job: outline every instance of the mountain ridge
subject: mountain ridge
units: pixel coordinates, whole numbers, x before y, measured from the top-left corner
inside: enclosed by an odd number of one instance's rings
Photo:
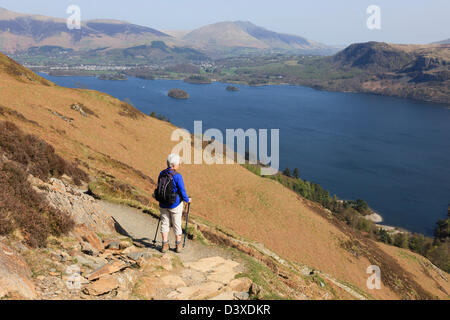
[[[121,47],[132,46],[137,43],[148,43],[152,40],[158,40],[163,39],[168,42],[173,42],[173,37],[155,29],[134,24],[119,20],[103,19],[86,20],[81,22],[81,30],[68,30],[65,19],[36,15],[31,15],[16,13],[3,9],[0,13],[0,40],[1,50],[8,53],[15,53],[25,51],[31,47],[54,45],[79,50],[95,49],[105,47]]]
[[[9,54],[14,54],[27,51],[30,47],[51,46],[58,46],[69,49],[80,50],[91,50],[101,48],[124,48],[150,44],[153,41],[165,41],[168,46],[190,47],[199,50],[203,50],[212,55],[228,55],[230,51],[249,50],[264,51],[271,50],[289,52],[312,52],[325,53],[334,52],[333,48],[315,41],[312,41],[300,36],[275,32],[256,25],[248,21],[225,21],[205,26],[186,32],[175,32],[174,36],[152,28],[114,19],[98,19],[81,21],[81,30],[69,30],[66,25],[66,19],[56,18],[41,15],[16,13],[3,8],[0,12],[0,50]]]
[[[325,50],[330,49],[330,47],[320,43],[312,41],[300,36],[275,32],[256,25],[248,21],[223,21],[197,28],[182,36],[182,39],[200,48],[210,51],[218,50],[216,48],[247,48],[263,50],[283,50],[287,51],[316,50]]]
[[[450,38],[447,39],[439,41],[433,42],[433,44],[450,44]]]

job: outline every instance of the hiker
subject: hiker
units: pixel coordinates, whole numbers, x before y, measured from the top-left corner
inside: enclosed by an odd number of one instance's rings
[[[169,249],[169,243],[168,238],[171,223],[173,226],[176,238],[176,252],[180,253],[183,247],[182,242],[182,222],[183,202],[190,203],[192,199],[187,196],[182,175],[176,172],[180,168],[181,161],[180,156],[176,154],[169,154],[167,161],[168,168],[162,171],[161,172],[158,179],[158,187],[155,191],[156,198],[159,202],[160,208],[161,230],[162,238],[162,247],[161,252],[166,253]]]

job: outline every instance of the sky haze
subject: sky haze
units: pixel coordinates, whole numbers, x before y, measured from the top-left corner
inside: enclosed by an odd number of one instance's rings
[[[450,38],[450,0],[369,0],[348,0],[344,1],[326,0],[307,1],[303,0],[229,0],[225,1],[213,0],[131,0],[124,1],[90,0],[0,0],[0,6],[13,11],[32,14],[39,14],[58,17],[67,17],[66,10],[70,4],[80,5],[83,20],[102,18],[109,18],[123,20],[161,30],[191,30],[214,22],[240,20],[249,21],[274,31],[299,35],[317,41],[332,45],[344,45],[355,42],[378,41],[401,43],[428,43]],[[381,10],[381,30],[369,30],[365,24],[369,16],[366,12],[368,5],[378,5]]]

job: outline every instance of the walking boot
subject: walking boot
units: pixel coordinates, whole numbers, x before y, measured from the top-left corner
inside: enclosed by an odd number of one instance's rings
[[[169,242],[163,242],[161,250],[162,253],[166,253],[170,248],[169,247]]]
[[[183,246],[181,241],[179,242],[177,242],[176,245],[176,253],[181,253],[183,249]]]

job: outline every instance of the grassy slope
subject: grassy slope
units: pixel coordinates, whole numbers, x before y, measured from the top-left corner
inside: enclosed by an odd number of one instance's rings
[[[238,165],[217,166],[197,165],[185,165],[181,170],[190,194],[194,198],[193,213],[244,237],[263,243],[281,256],[316,268],[330,274],[346,283],[350,283],[377,298],[402,298],[406,292],[400,292],[393,286],[370,292],[366,289],[366,268],[377,260],[389,260],[390,272],[399,277],[406,277],[414,287],[403,291],[421,291],[423,286],[429,292],[422,295],[449,298],[438,286],[450,293],[450,286],[435,272],[412,269],[407,273],[402,265],[394,263],[392,252],[369,241],[364,241],[381,255],[356,255],[346,245],[355,237],[327,219],[325,211],[284,188],[276,182],[259,177]],[[138,188],[149,195],[155,188],[126,164],[154,178],[164,166],[165,159],[175,142],[170,142],[170,136],[175,126],[146,116],[134,118],[120,115],[122,111],[122,102],[106,94],[88,90],[68,89],[49,84],[19,67],[20,73],[6,73],[0,70],[0,105],[18,111],[28,119],[37,122],[39,126],[28,121],[20,120],[12,115],[0,116],[13,121],[24,130],[35,134],[52,144],[60,155],[70,160],[78,159],[89,166],[91,175],[99,175],[100,169]],[[98,118],[94,116],[84,117],[78,112],[69,108],[72,103],[81,103],[97,114]],[[74,120],[70,123],[50,112],[49,109]],[[0,56],[1,63],[6,57]],[[104,155],[109,155],[114,161]]]

